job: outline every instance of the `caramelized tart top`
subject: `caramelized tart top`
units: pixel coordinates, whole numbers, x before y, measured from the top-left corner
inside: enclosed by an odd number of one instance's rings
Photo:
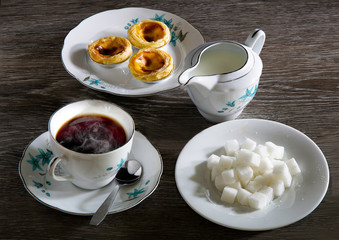
[[[167,44],[170,40],[170,33],[169,29],[166,24],[158,21],[152,20],[145,20],[137,23],[132,26],[128,31],[128,38],[135,47],[140,48],[159,48]]]
[[[163,56],[157,52],[153,51],[144,51],[139,53],[138,53],[136,57],[135,56],[135,61],[133,62],[134,68],[137,72],[142,73],[147,73],[154,72],[162,68],[165,64],[165,60]]]
[[[130,58],[129,63],[129,68],[134,77],[140,80],[148,82],[157,81],[167,77],[173,72],[174,66],[173,60],[170,54],[166,53],[166,52],[159,49],[150,48],[146,48],[140,50]]]
[[[88,47],[88,52],[90,57],[93,61],[98,63],[107,65],[120,63],[125,61],[131,56],[132,52],[132,47],[130,42],[126,38],[115,36],[110,36],[108,37],[101,38],[91,43]]]

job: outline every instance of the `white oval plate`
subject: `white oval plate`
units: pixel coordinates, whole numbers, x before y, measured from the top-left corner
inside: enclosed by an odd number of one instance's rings
[[[200,215],[213,222],[226,227],[242,230],[267,230],[282,227],[293,223],[303,218],[312,212],[320,203],[327,192],[329,181],[329,169],[325,158],[322,152],[319,148],[309,137],[297,130],[286,125],[273,121],[254,119],[244,119],[220,123],[204,130],[191,139],[186,145],[181,152],[176,163],[175,174],[176,184],[181,195],[188,205]],[[206,165],[206,160],[212,153],[223,154],[223,147],[227,140],[233,139],[237,139],[240,143],[244,141],[247,136],[259,143],[264,143],[270,141],[285,147],[285,155],[288,157],[295,157],[302,171],[302,177],[297,184],[286,191],[281,197],[274,200],[272,204],[261,210],[253,210],[245,206],[225,204],[220,200],[220,194],[211,182],[209,172]]]
[[[30,143],[25,150],[19,165],[19,174],[27,191],[38,201],[47,206],[61,211],[66,213],[78,215],[93,215],[112,190],[112,184],[97,190],[85,190],[77,187],[69,182],[58,182],[51,178],[47,173],[47,166],[53,155],[49,147],[48,138],[48,132],[45,132]],[[143,164],[143,174],[140,180],[136,184],[121,188],[109,212],[110,214],[124,211],[137,205],[153,193],[158,185],[163,171],[163,165],[160,153],[154,147],[140,132],[136,130],[132,149],[132,153]]]
[[[81,83],[88,87],[93,89],[110,93],[115,95],[130,96],[140,96],[149,95],[179,86],[178,80],[178,76],[183,70],[185,57],[191,50],[204,43],[204,39],[198,30],[197,30],[185,20],[173,14],[159,10],[155,10],[143,8],[124,8],[122,9],[105,11],[94,15],[84,20],[77,26],[69,32],[64,41],[64,45],[62,51],[62,61],[66,70]],[[90,60],[87,51],[88,45],[93,41],[106,36],[121,36],[127,38],[127,31],[130,26],[139,21],[147,19],[151,19],[164,22],[170,29],[171,33],[171,41],[161,49],[169,53],[173,57],[175,68],[174,72],[167,78],[155,83],[146,83],[138,80],[133,77],[128,68],[128,60],[113,68],[106,68],[99,66]],[[134,54],[138,50],[133,47]]]

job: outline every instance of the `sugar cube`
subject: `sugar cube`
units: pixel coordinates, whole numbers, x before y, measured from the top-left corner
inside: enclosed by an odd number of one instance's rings
[[[259,169],[260,174],[264,174],[269,172],[272,171],[273,167],[273,164],[271,160],[267,157],[261,157],[261,159]]]
[[[247,190],[251,192],[254,193],[260,190],[263,186],[261,183],[253,181],[251,181],[247,184],[246,189]]]
[[[267,147],[264,145],[258,144],[254,151],[254,152],[258,154],[263,158],[268,158],[269,156],[269,154],[267,150]]]
[[[229,169],[231,168],[234,161],[235,161],[235,157],[222,155],[221,154],[220,159],[218,165],[219,163],[220,168],[225,169]]]
[[[234,156],[235,152],[239,150],[240,146],[239,142],[235,139],[231,140],[228,140],[224,146],[225,150],[227,155],[232,156]]]
[[[236,168],[236,173],[238,177],[243,185],[247,185],[249,181],[253,178],[253,169],[249,166],[245,165],[241,165],[237,167]]]
[[[286,161],[286,165],[287,165],[292,176],[296,175],[297,174],[301,173],[301,171],[298,164],[294,158],[292,158]]]
[[[260,209],[264,208],[268,203],[268,202],[267,198],[265,194],[259,192],[255,192],[255,193],[248,197],[248,201],[249,205],[251,208]]]
[[[267,199],[269,202],[273,200],[274,198],[274,193],[273,188],[272,188],[268,186],[264,186],[259,192],[265,194],[267,198]]]
[[[207,160],[207,165],[208,169],[212,170],[213,166],[217,165],[219,163],[220,157],[214,154],[212,154],[212,156],[211,154]]]
[[[278,159],[282,159],[284,154],[284,148],[283,146],[279,146],[275,144],[272,142],[266,142],[265,145],[267,148],[268,153],[269,153],[271,158]]]
[[[256,184],[261,185],[262,185],[262,186],[267,184],[267,180],[264,176],[260,175],[257,175],[253,180]]]
[[[221,200],[227,203],[234,203],[234,201],[237,195],[238,191],[237,189],[226,186],[223,190],[221,197]]]
[[[228,140],[224,146],[226,154],[219,156],[212,154],[207,161],[207,167],[211,172],[211,178],[218,190],[222,192],[221,196],[221,200],[227,203],[233,203],[237,200],[241,205],[245,205],[255,209],[261,209],[268,205],[274,198],[279,197],[284,193],[285,189],[291,187],[294,176],[302,172],[296,160],[292,158],[286,161],[284,154],[285,150],[283,146],[279,146],[272,142],[265,142],[264,146],[247,137],[241,146],[237,140]]]
[[[220,191],[222,191],[226,185],[225,185],[221,175],[217,175],[215,178],[214,185],[215,183],[216,188]]]
[[[233,183],[236,182],[235,174],[234,173],[234,169],[227,169],[229,170],[224,170],[221,174],[222,177],[225,185],[228,185]]]
[[[265,182],[267,186],[268,185],[272,182],[272,180],[276,179],[273,177],[273,171],[271,170],[272,171],[268,171],[265,173],[261,175],[265,178]]]
[[[277,197],[281,196],[284,192],[285,191],[284,182],[282,180],[278,180],[276,179],[271,182],[270,186],[273,190],[274,196]]]
[[[286,164],[286,163],[283,162],[283,164],[275,165],[272,173],[274,178],[276,178],[282,180],[284,183],[285,188],[287,188],[291,186],[292,181],[292,177]]]
[[[271,159],[271,164],[272,162],[273,168],[275,166],[284,164],[284,161],[275,159]]]
[[[260,163],[260,155],[251,151],[247,149],[241,149],[240,151],[239,149],[238,160],[240,161],[247,165],[255,167],[259,167]]]
[[[211,171],[211,180],[214,181],[217,175],[218,175],[222,172],[221,171],[218,165],[217,165],[213,166],[213,167]]]
[[[238,188],[237,198],[238,202],[242,205],[248,205],[248,200],[249,196],[253,195],[252,194],[252,193],[245,189],[241,188],[239,190]]]
[[[233,188],[238,189],[242,188],[242,186],[240,182],[238,181],[235,182],[230,184],[228,184],[228,186]]]
[[[250,138],[246,138],[246,139],[242,145],[241,144],[241,149],[246,149],[250,151],[253,151],[256,147],[257,143],[251,139]]]

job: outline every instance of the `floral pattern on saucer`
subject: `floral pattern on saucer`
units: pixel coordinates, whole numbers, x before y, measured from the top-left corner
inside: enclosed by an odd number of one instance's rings
[[[92,215],[105,199],[112,189],[112,184],[97,190],[85,190],[77,187],[69,182],[63,182],[55,181],[47,172],[48,164],[54,156],[49,147],[48,138],[48,132],[45,132],[28,145],[19,164],[19,174],[27,191],[35,198],[39,201],[48,206],[67,213],[81,215]],[[136,131],[132,152],[142,164],[144,169],[142,178],[134,185],[124,187],[120,189],[117,197],[109,213],[114,213],[126,210],[138,204],[146,198],[155,190],[159,183],[163,168],[161,157],[159,153],[148,141],[142,134]],[[121,162],[116,166],[109,167],[106,171],[117,171],[126,159],[121,159]],[[55,169],[62,174],[62,169]]]
[[[44,149],[38,148],[37,149],[33,149],[31,150],[33,151],[28,153],[29,157],[29,159],[24,161],[32,165],[32,172],[31,176],[35,187],[38,189],[48,197],[52,197],[48,190],[48,186],[51,186],[51,181],[47,180],[46,177],[47,171],[47,167],[49,163],[53,156],[53,152],[48,149],[42,150]],[[40,152],[37,155],[36,152]]]

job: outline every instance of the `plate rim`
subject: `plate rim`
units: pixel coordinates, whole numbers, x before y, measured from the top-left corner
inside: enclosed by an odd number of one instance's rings
[[[189,207],[202,217],[214,223],[224,227],[240,230],[249,231],[263,231],[275,229],[290,225],[304,218],[314,211],[318,207],[325,197],[328,190],[330,179],[330,175],[329,166],[326,158],[324,154],[316,143],[309,137],[304,133],[297,129],[285,124],[275,121],[271,120],[254,118],[248,119],[237,119],[213,125],[201,131],[196,134],[188,141],[180,152],[177,159],[175,167],[175,180],[177,188],[181,196]],[[253,121],[260,122],[264,122],[272,124],[277,124],[285,128],[289,128],[290,130],[302,135],[304,138],[308,139],[313,146],[322,157],[320,161],[324,164],[326,172],[326,186],[322,190],[318,202],[314,205],[307,211],[299,217],[287,223],[277,224],[272,227],[239,227],[222,222],[217,220],[210,216],[203,213],[186,198],[185,192],[182,188],[178,175],[180,164],[181,159],[180,158],[184,151],[187,151],[187,147],[201,135],[208,131],[212,128],[216,128],[220,125],[225,125],[231,122],[236,122],[249,122]]]

